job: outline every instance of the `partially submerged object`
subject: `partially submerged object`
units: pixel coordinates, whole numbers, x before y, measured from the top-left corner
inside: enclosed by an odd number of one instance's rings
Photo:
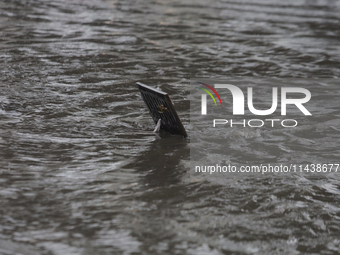
[[[139,82],[135,83],[138,87],[142,96],[142,97],[148,108],[151,116],[153,120],[156,125],[154,132],[161,130],[168,132],[172,134],[181,135],[184,137],[188,137],[186,131],[182,124],[172,103],[168,94],[159,90],[157,90]]]

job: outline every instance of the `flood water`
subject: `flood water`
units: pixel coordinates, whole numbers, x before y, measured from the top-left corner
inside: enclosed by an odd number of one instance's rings
[[[249,77],[284,77],[304,79],[340,78],[340,2],[335,0],[262,0],[222,1],[184,0],[180,1],[156,0],[133,1],[103,0],[62,0],[48,1],[2,0],[0,6],[0,255],[24,254],[87,255],[125,254],[340,254],[340,177],[336,174],[323,176],[307,175],[295,175],[285,178],[250,176],[231,181],[227,177],[219,179],[195,175],[190,169],[190,121],[188,84],[198,77]],[[340,155],[338,147],[340,136],[340,106],[338,100],[338,104],[326,106],[333,111],[331,126],[313,134],[321,137],[329,132],[328,139],[323,137],[318,144],[302,132],[289,134],[275,134],[276,143],[280,143],[289,137],[289,145],[283,144],[276,152],[276,158],[290,163],[313,160],[304,158],[307,148],[315,148],[315,159],[337,159]],[[189,139],[165,134],[156,135],[152,132],[154,125],[135,84],[136,80],[169,93],[189,135]],[[269,152],[263,146],[263,136],[259,133],[252,136],[240,135],[234,137],[230,161],[246,157],[267,158]],[[324,88],[319,88],[316,97],[326,96]],[[333,98],[339,95],[339,90],[332,89]]]

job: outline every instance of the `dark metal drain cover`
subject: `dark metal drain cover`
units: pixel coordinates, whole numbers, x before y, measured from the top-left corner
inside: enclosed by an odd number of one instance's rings
[[[166,93],[152,88],[139,82],[136,83],[139,89],[143,99],[147,106],[155,124],[157,124],[158,120],[161,119],[161,125],[160,130],[163,130],[172,134],[183,135],[181,136],[187,137],[186,131],[182,124],[172,103],[168,94]]]

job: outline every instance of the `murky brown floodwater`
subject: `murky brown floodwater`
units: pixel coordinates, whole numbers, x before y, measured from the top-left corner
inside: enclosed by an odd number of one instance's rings
[[[170,93],[185,127],[191,132],[187,83],[197,77],[238,77],[340,78],[340,3],[335,0],[297,0],[291,1],[247,0],[238,1],[198,0],[171,1],[65,0],[46,1],[40,0],[3,0],[0,4],[0,202],[0,254],[8,255],[21,254],[89,255],[122,254],[340,254],[340,196],[339,175],[317,177],[298,175],[287,178],[242,178],[238,181],[216,180],[204,177],[198,178],[189,171],[189,140],[161,133],[161,139],[152,133],[154,126],[135,85],[138,80]],[[319,146],[320,156],[339,158],[340,124],[333,119],[330,138],[332,143],[314,144],[300,133],[290,134],[290,147],[284,146],[276,157],[291,150],[289,161],[300,161],[307,146]],[[263,149],[256,152],[257,159],[269,156],[264,141],[253,136],[238,136],[230,160],[243,158],[246,145],[250,144],[249,155],[259,146]],[[334,118],[340,115],[340,108],[338,104],[332,106]],[[274,134],[277,142],[287,139],[287,135]]]

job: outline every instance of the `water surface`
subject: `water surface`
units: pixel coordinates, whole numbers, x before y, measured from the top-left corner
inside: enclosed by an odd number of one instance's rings
[[[243,77],[338,78],[340,74],[340,37],[339,2],[334,0],[276,1],[257,0],[225,1],[212,0],[158,1],[62,0],[48,1],[38,0],[32,1],[16,0],[0,2],[0,204],[0,254],[24,254],[232,254],[338,254],[340,241],[339,176],[335,175],[324,176],[298,175],[289,178],[255,177],[251,176],[234,180],[199,177],[189,171],[190,139],[163,134],[159,137],[152,133],[154,126],[135,85],[137,80],[169,93],[188,133],[193,132],[189,122],[188,83],[199,77]],[[256,150],[258,145],[265,146],[258,136],[241,136],[236,137],[230,160],[244,158],[244,148],[252,148],[246,152],[259,158],[267,158],[268,150]],[[303,132],[290,135],[291,147],[277,148],[277,157],[291,152],[286,160],[299,161],[304,154],[309,139]],[[309,144],[320,147],[318,157],[339,157],[339,151],[334,145],[339,139],[339,124],[335,119],[331,126],[331,143]],[[338,104],[332,106],[334,116],[340,116]],[[278,143],[287,138],[284,134],[275,134]],[[320,88],[319,98],[325,96]]]

